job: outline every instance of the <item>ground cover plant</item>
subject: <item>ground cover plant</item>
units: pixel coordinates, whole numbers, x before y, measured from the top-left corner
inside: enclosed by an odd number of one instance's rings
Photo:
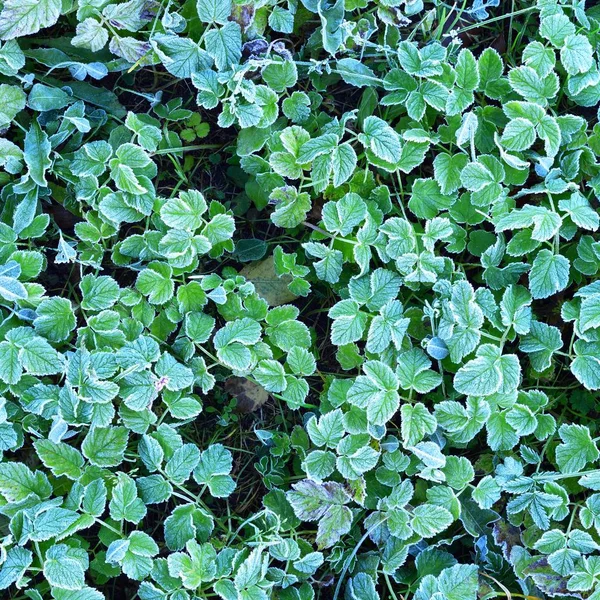
[[[337,0],[3,0],[0,10],[0,587],[1,598],[41,600],[202,600],[462,600],[554,597],[600,600],[600,434],[598,402],[600,385],[600,123],[600,8],[582,0],[505,1]]]

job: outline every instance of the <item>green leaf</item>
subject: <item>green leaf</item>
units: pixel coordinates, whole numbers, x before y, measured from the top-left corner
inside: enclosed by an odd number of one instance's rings
[[[23,152],[18,146],[7,140],[0,140],[0,166],[10,173],[18,173],[22,170],[23,156]]]
[[[5,422],[0,424],[0,451],[15,449],[18,444],[18,436],[14,426],[11,423]]]
[[[335,55],[343,41],[344,35],[342,25],[344,19],[345,9],[345,5],[344,0],[337,0],[333,3],[328,3],[323,0],[317,0],[315,3],[321,21],[322,33],[321,31],[323,47],[330,55]]]
[[[542,79],[534,69],[529,66],[522,66],[510,70],[508,77],[511,87],[524,98],[528,101],[534,102],[542,106],[546,106],[548,102],[548,98],[552,98],[557,92],[559,86],[557,77],[553,72]]]
[[[357,480],[365,473],[375,467],[379,458],[379,452],[367,444],[369,435],[361,434],[347,436],[343,439],[338,446],[337,450],[339,455],[336,464],[338,470],[344,479]]]
[[[270,200],[275,204],[276,208],[271,215],[271,219],[276,226],[286,228],[292,228],[298,226],[305,218],[312,205],[309,194],[305,192],[298,193],[296,189],[290,186],[282,188],[277,188],[271,193]]]
[[[10,302],[22,299],[27,299],[28,295],[27,291],[23,284],[16,279],[8,276],[0,275],[0,297],[1,297]]]
[[[414,456],[418,458],[423,464],[425,467],[435,469],[444,469],[446,466],[446,456],[441,451],[440,447],[435,442],[421,442],[410,449]]]
[[[138,496],[138,491],[134,480],[123,473],[118,473],[117,478],[117,482],[112,491],[112,496],[109,503],[110,515],[113,520],[118,521],[127,521],[136,524],[140,522],[146,514],[147,510],[143,502]]]
[[[237,342],[233,342],[217,350],[217,356],[221,362],[228,366],[235,371],[245,372],[250,367],[252,356],[249,349]]]
[[[533,41],[528,44],[523,51],[523,63],[532,68],[543,77],[549,74],[554,69],[556,62],[555,51],[538,41]]]
[[[556,448],[556,461],[562,473],[576,473],[581,470],[589,463],[593,463],[599,459],[600,455],[595,442],[592,439],[588,428],[584,426],[575,424],[570,425],[564,424],[557,430],[562,441]]]
[[[179,550],[183,549],[187,541],[194,539],[197,533],[204,535],[209,535],[212,530],[212,520],[193,504],[185,504],[177,506],[169,517],[165,520],[164,527],[165,540],[169,549],[174,550]]]
[[[157,471],[161,467],[164,456],[164,452],[158,441],[154,438],[148,435],[144,435],[138,445],[138,452],[142,461],[148,470],[151,472]]]
[[[312,162],[317,157],[330,152],[336,147],[339,141],[338,136],[332,133],[328,133],[311,139],[308,139],[301,145],[297,155],[298,162],[302,164]],[[296,128],[303,132],[301,128]],[[282,137],[282,142],[284,141]]]
[[[349,143],[344,143],[333,148],[332,156],[333,186],[338,187],[351,178],[355,171],[357,163],[357,157],[355,151]]]
[[[413,405],[407,404],[403,404],[401,410],[401,430],[403,443],[405,447],[413,446],[422,440],[426,435],[430,435],[434,433],[437,427],[437,422],[435,417],[429,413],[429,412],[423,403],[417,403]]]
[[[273,360],[263,360],[258,363],[257,367],[253,372],[253,374],[259,384],[263,386],[268,392],[282,392],[287,386],[284,369],[280,362]]]
[[[375,75],[371,69],[358,60],[351,58],[344,58],[337,61],[337,72],[345,82],[356,87],[374,87],[378,85],[380,81]]]
[[[374,116],[368,116],[363,123],[363,133],[358,136],[361,142],[379,158],[390,163],[394,163],[399,159],[401,148],[399,136],[386,122],[379,118]]]
[[[8,550],[6,557],[0,569],[0,590],[8,589],[14,583],[18,583],[33,560],[33,555],[29,550],[19,546],[14,546]]]
[[[155,556],[159,551],[158,545],[156,543],[149,535],[139,531],[133,531],[129,536],[129,552],[137,556],[150,557]]]
[[[189,78],[194,74],[210,66],[211,60],[207,52],[201,49],[200,45],[192,39],[174,35],[154,34],[152,40],[152,45],[167,71],[175,77],[180,78]],[[160,130],[154,127],[145,126],[139,133],[138,140],[143,147],[150,150],[161,140],[162,136]]]
[[[442,73],[442,62],[446,57],[446,50],[438,43],[434,43],[426,48],[419,49],[415,42],[401,42],[398,47],[398,56],[403,69],[410,74],[425,78]]]
[[[537,428],[538,423],[536,418],[532,411],[526,406],[515,404],[506,414],[506,421],[515,431],[520,437],[532,434]]]
[[[195,444],[185,444],[176,450],[167,462],[165,466],[165,473],[171,481],[177,484],[182,484],[188,479],[200,460],[200,452]]]
[[[0,39],[7,40],[36,33],[41,29],[55,24],[60,16],[62,4],[60,0],[6,0],[0,13]]]
[[[578,192],[574,192],[568,200],[559,200],[559,208],[567,213],[576,225],[584,229],[595,231],[600,227],[600,217],[597,210],[593,209],[585,196]]]
[[[372,398],[367,407],[367,417],[370,423],[375,425],[382,426],[390,420],[398,410],[400,403],[400,395],[394,390],[390,391],[381,391]]]
[[[310,99],[306,93],[299,91],[294,91],[290,97],[284,99],[282,103],[282,110],[285,116],[295,123],[304,123],[310,114]]]
[[[284,60],[280,62],[276,61],[272,62],[262,69],[262,76],[271,93],[276,92],[282,92],[289,88],[294,87],[298,79],[298,73],[295,61]]]
[[[541,249],[533,262],[529,277],[529,288],[534,299],[541,299],[549,297],[566,288],[569,278],[570,263],[568,259],[562,255],[554,254],[549,249]]]
[[[501,489],[500,487],[493,477],[488,475],[481,479],[476,487],[473,491],[472,496],[479,506],[484,509],[489,509],[500,499],[501,493]]]
[[[0,51],[0,72],[7,76],[14,76],[25,64],[25,57],[18,44],[16,41],[10,41],[2,45],[2,49]]]
[[[410,524],[414,532],[423,538],[431,538],[447,529],[454,520],[450,512],[446,508],[432,504],[426,503],[418,506],[414,509],[412,518]]]
[[[216,552],[210,543],[198,544],[195,540],[191,540],[186,543],[187,554],[181,553],[176,553],[169,555],[168,562],[169,574],[173,577],[180,577],[185,588],[195,590],[202,582],[214,580],[216,572]]]
[[[541,22],[540,34],[558,48],[562,47],[567,37],[574,34],[576,30],[575,26],[570,21],[568,17],[562,13],[558,13],[544,17]]]
[[[561,337],[560,332],[557,328],[538,321],[533,321],[529,332],[521,338],[520,349],[528,354],[533,367],[536,371],[542,372],[550,367],[554,353],[562,348],[563,344]]]
[[[65,590],[58,588],[53,590],[52,594],[55,600],[104,600],[104,597],[102,593],[90,587],[84,587],[80,590],[73,591],[69,590]]]
[[[51,146],[47,135],[40,127],[35,120],[25,136],[24,153],[24,159],[29,171],[29,175],[36,184],[42,187],[47,187],[46,172],[52,163],[50,158]]]
[[[509,119],[519,118],[521,117],[532,122],[533,125],[538,125],[545,115],[544,109],[540,106],[531,102],[509,101],[504,104],[503,109],[504,112]]]
[[[479,86],[479,76],[478,63],[470,50],[463,48],[459,54],[455,68],[456,72],[456,84],[461,88],[467,91],[473,91]]]
[[[89,274],[83,277],[80,283],[80,288],[83,295],[81,306],[84,310],[89,310],[100,311],[111,307],[117,301],[119,294],[119,287],[116,281],[108,276],[96,276]]]
[[[560,52],[561,62],[569,75],[574,75],[587,72],[592,66],[594,62],[593,55],[594,51],[587,37],[581,34],[567,36],[562,47]]]
[[[205,23],[215,23],[223,25],[227,23],[227,20],[231,13],[232,8],[230,0],[198,0],[196,4],[198,15],[201,21]]]
[[[58,507],[52,507],[37,514],[33,522],[33,529],[30,534],[31,539],[35,541],[44,541],[61,536],[78,520],[79,515],[74,511]]]
[[[45,339],[38,337],[33,337],[24,342],[21,346],[20,357],[24,368],[32,375],[52,375],[62,372],[64,368],[64,357],[55,350]]]
[[[32,87],[28,97],[28,104],[31,109],[41,112],[61,109],[65,107],[69,104],[70,98],[66,92],[59,88],[55,88],[41,84],[34,84]]]
[[[334,248],[327,247],[322,244],[312,242],[308,242],[302,245],[309,256],[313,256],[322,259],[313,264],[318,278],[330,283],[336,283],[339,279],[342,270],[343,258],[342,252]]]
[[[127,375],[119,382],[119,390],[125,405],[133,411],[144,411],[156,398],[158,394],[157,391],[156,379],[147,370]]]
[[[103,480],[99,479],[91,482],[86,486],[82,506],[83,510],[87,513],[95,517],[101,516],[105,509],[107,497],[107,490]]]
[[[558,153],[561,142],[561,134],[559,126],[555,118],[548,116],[544,116],[541,120],[536,129],[539,137],[544,140],[544,144],[546,153],[549,157],[553,157]]]
[[[94,465],[100,467],[106,467],[117,466],[123,461],[124,455],[128,440],[128,430],[124,427],[95,427],[88,432],[82,444],[82,451],[84,456]]]
[[[455,200],[455,196],[443,194],[440,186],[436,180],[432,179],[422,179],[418,178],[413,184],[412,195],[409,201],[408,205],[411,211],[420,219],[433,219],[440,212],[451,207]]]
[[[172,274],[172,269],[168,264],[157,262],[150,262],[146,268],[139,273],[136,282],[137,289],[147,297],[150,303],[161,305],[166,303],[173,297],[174,291],[174,284],[171,278]]]
[[[215,325],[215,321],[213,317],[204,313],[196,312],[191,312],[186,315],[184,327],[186,335],[195,343],[205,343],[210,337]]]
[[[363,335],[367,321],[367,317],[366,313],[360,311],[359,305],[354,301],[349,299],[340,301],[329,310],[328,316],[333,320],[331,332],[331,339],[332,343],[339,346],[360,340]]]
[[[501,137],[501,141],[504,147],[511,151],[522,151],[531,147],[535,141],[536,137],[536,132],[533,124],[528,120],[521,117],[510,120],[504,129]]]
[[[205,48],[215,61],[216,66],[220,70],[224,70],[238,63],[241,57],[241,30],[239,24],[235,22],[228,22],[220,28],[212,29],[206,33],[205,40]]]
[[[172,391],[176,391],[184,389],[192,385],[194,378],[192,370],[178,362],[171,354],[164,352],[155,365],[155,374],[159,377],[161,385]]]
[[[289,350],[286,362],[294,374],[297,375],[310,376],[316,371],[316,362],[313,354],[304,348],[295,346]]]
[[[105,46],[108,41],[108,32],[102,27],[102,23],[93,18],[89,17],[77,24],[76,30],[76,34],[71,41],[72,45],[76,47],[86,48],[94,52],[98,52]]]
[[[413,390],[421,394],[426,394],[436,387],[441,383],[441,375],[429,369],[431,362],[422,350],[414,348],[401,354],[399,358],[396,373],[401,387],[406,390]]]
[[[502,88],[498,88],[498,80],[502,77],[504,66],[500,56],[496,50],[488,47],[481,54],[478,60],[478,68],[480,76],[479,88],[485,92],[490,98],[498,98],[498,91]]]
[[[117,188],[122,191],[134,195],[142,195],[147,193],[151,190],[149,187],[145,187],[135,173],[132,167],[127,164],[122,163],[116,158],[110,161],[111,176]]]
[[[532,300],[528,291],[524,288],[520,286],[509,286],[504,293],[502,299],[500,308],[502,324],[506,327],[512,327],[518,334],[526,334],[530,331],[531,323],[531,312],[530,305]]]
[[[590,329],[594,329],[600,327],[600,297],[597,295],[591,295],[591,296],[584,298],[581,304],[579,318],[578,320],[581,331],[584,332]]]
[[[70,334],[76,327],[76,320],[70,300],[58,297],[51,297],[43,300],[38,306],[36,311],[37,316],[34,321],[35,331],[50,341],[57,342],[63,341],[69,338]]]
[[[315,445],[320,447],[325,446],[329,448],[335,448],[342,438],[345,432],[343,420],[343,412],[339,409],[338,409],[323,415],[318,419],[313,416],[307,423],[306,428],[311,440]]]
[[[294,16],[291,11],[285,9],[279,6],[274,6],[268,20],[270,27],[275,31],[286,33],[292,33],[294,25]]]
[[[44,576],[51,585],[61,589],[70,590],[79,590],[84,587],[85,570],[88,563],[87,553],[83,549],[71,548],[64,544],[59,544],[49,548],[47,552],[43,567]]]
[[[221,444],[212,444],[202,453],[198,465],[194,471],[194,478],[200,485],[207,485],[212,496],[219,498],[227,497],[235,490],[235,483],[230,475],[232,468],[232,454]]]
[[[435,179],[439,185],[442,194],[450,194],[454,192],[460,187],[461,181],[461,172],[468,162],[468,157],[464,154],[451,155],[446,153],[438,153],[433,162]]]
[[[205,226],[201,233],[209,240],[211,244],[215,245],[225,241],[231,238],[235,230],[235,223],[233,218],[231,215],[223,214],[217,214]]]
[[[76,480],[81,476],[84,460],[80,452],[75,448],[61,442],[57,443],[47,439],[41,439],[34,443],[35,448],[40,459],[46,467],[50,469],[55,476],[59,476],[64,475],[70,479]]]
[[[576,357],[571,364],[571,371],[582,385],[589,390],[595,390],[600,389],[600,367],[599,350],[600,344],[597,342],[587,342],[583,340],[577,340],[574,345]]]
[[[304,480],[293,485],[293,490],[285,494],[295,513],[300,519],[308,521],[318,521],[317,536],[317,544],[322,548],[329,547],[336,543],[342,536],[349,531],[352,523],[352,512],[345,505],[351,500],[341,484],[332,482],[321,484],[308,480]]]
[[[157,150],[159,144],[162,139],[162,133],[153,120],[139,116],[132,112],[128,112],[125,122],[126,127],[134,133],[136,142],[144,149],[153,152]]]
[[[323,221],[328,231],[345,236],[349,235],[355,227],[363,222],[367,213],[367,208],[364,202],[358,194],[350,192],[335,202],[327,202],[324,206],[322,212]]]
[[[0,84],[0,99],[2,103],[0,107],[0,127],[4,128],[10,125],[11,121],[16,117],[16,115],[24,109],[26,104],[26,94],[17,86],[5,84]]]
[[[259,341],[262,330],[260,324],[256,321],[247,317],[228,322],[215,334],[214,339],[215,348],[220,349],[231,343],[236,342],[246,345],[253,345]]]
[[[503,231],[509,229],[518,229],[534,225],[531,235],[532,240],[543,241],[548,240],[557,234],[562,224],[560,216],[555,212],[540,206],[525,205],[522,209],[513,210],[507,215],[501,218],[496,225],[496,231]]]
[[[350,589],[351,600],[379,600],[379,595],[376,590],[375,584],[372,577],[366,573],[361,572],[354,576],[350,581],[349,589]]]
[[[52,487],[49,482],[46,475],[40,471],[36,471],[35,474],[24,464],[15,462],[0,463],[0,493],[10,502],[19,502],[25,499],[31,494],[35,494],[38,498],[43,499],[49,497],[52,491]]]
[[[472,359],[459,369],[454,378],[454,387],[460,393],[472,396],[488,396],[500,391],[507,393],[517,388],[520,378],[521,369],[516,355],[506,355],[502,356],[499,348],[490,344],[483,344],[477,349],[476,358]]]
[[[476,565],[468,565],[460,564],[444,569],[439,576],[438,581],[438,586],[439,590],[447,600],[476,600],[477,596],[479,583],[478,578],[478,569]]]

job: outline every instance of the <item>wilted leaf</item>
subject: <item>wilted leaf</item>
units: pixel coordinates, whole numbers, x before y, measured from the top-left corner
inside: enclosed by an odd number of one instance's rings
[[[269,395],[267,391],[260,385],[246,378],[242,377],[232,376],[226,380],[224,387],[226,391],[237,399],[237,406],[240,411],[244,413],[252,412],[263,406],[268,399]]]
[[[278,277],[275,272],[273,256],[270,256],[262,261],[252,263],[244,267],[240,272],[246,279],[252,282],[255,286],[257,293],[267,301],[270,306],[277,306],[288,303],[297,297],[288,289],[288,285],[292,280],[291,276],[285,275]]]

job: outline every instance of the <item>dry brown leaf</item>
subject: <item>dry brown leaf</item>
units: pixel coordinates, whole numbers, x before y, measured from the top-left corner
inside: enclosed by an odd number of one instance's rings
[[[285,275],[279,278],[275,272],[273,255],[263,260],[251,263],[241,270],[240,274],[253,283],[258,294],[267,301],[270,306],[277,306],[291,302],[297,297],[288,289],[288,285],[292,280],[291,276]]]
[[[225,381],[225,391],[237,398],[238,408],[240,412],[247,413],[252,412],[264,405],[268,398],[269,394],[262,386],[243,377],[232,376]]]

